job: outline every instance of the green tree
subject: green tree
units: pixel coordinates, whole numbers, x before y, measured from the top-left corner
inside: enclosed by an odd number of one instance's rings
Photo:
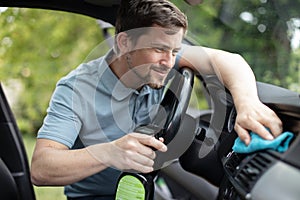
[[[108,49],[94,48],[104,40],[96,20],[85,16],[63,12],[32,9],[11,8],[0,14],[0,81],[6,85],[14,86],[17,102],[13,108],[20,128],[23,133],[35,134],[40,126],[45,115],[49,100],[59,78],[66,74],[80,63],[98,55],[99,50],[104,52]],[[291,41],[296,31],[300,31],[300,14],[298,10],[300,6],[300,0],[240,0],[210,0],[194,7],[187,5],[183,0],[171,0],[187,14],[189,21],[189,27],[188,38],[197,44],[239,53],[245,57],[254,71],[258,80],[279,85],[300,91],[299,83],[300,55],[299,46],[293,49]],[[196,88],[200,91],[200,85],[196,83]]]
[[[66,74],[80,63],[84,61],[89,52],[103,39],[102,33],[95,19],[79,15],[55,11],[40,10],[16,8],[12,8],[0,14],[0,24],[1,28],[0,37],[0,80],[5,84],[17,85],[22,87],[17,104],[13,108],[16,115],[19,127],[23,133],[35,134],[40,126],[45,115],[49,100],[59,78]]]
[[[188,6],[179,0],[173,2],[180,6],[184,12],[188,15],[190,30],[193,40],[195,37],[197,42],[205,46],[219,48],[233,52],[236,52],[244,56],[252,68],[258,80],[278,85],[300,91],[299,87],[292,87],[296,84],[299,84],[299,49],[299,45],[296,49],[292,49],[292,38],[296,31],[300,31],[300,15],[299,10],[300,4],[300,0],[251,0],[247,1],[243,0],[217,0],[203,1],[203,3],[195,7]]]
[[[288,81],[292,74],[289,67],[293,57],[294,52],[293,52],[289,33],[291,30],[288,24],[293,18],[299,18],[300,16],[298,10],[300,5],[300,1],[272,0],[268,1],[264,0],[239,1],[225,0],[219,12],[220,26],[226,30],[222,37],[222,47],[226,49],[232,49],[235,51],[240,53],[247,58],[259,80],[277,84],[285,87],[289,87],[290,82]],[[285,12],[287,10],[290,12]]]

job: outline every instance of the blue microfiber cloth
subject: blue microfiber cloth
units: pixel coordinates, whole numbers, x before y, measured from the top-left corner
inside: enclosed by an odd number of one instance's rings
[[[254,132],[250,132],[251,140],[250,144],[248,146],[242,141],[238,138],[236,139],[232,149],[233,149],[234,152],[239,153],[249,153],[265,149],[272,149],[279,152],[285,152],[288,148],[291,141],[294,135],[293,133],[289,132],[285,132],[280,135],[274,139],[272,140],[266,140],[262,138]]]

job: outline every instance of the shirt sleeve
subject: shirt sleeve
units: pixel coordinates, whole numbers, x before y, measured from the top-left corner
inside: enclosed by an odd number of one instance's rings
[[[47,110],[47,114],[45,118],[42,126],[38,132],[37,138],[41,138],[53,140],[57,142],[61,143],[71,148],[74,144],[82,125],[81,121],[76,113],[77,113],[76,108],[77,107],[74,103],[74,99],[76,99],[76,93],[71,85],[66,84],[61,82],[57,84],[57,86],[51,98],[49,106]]]

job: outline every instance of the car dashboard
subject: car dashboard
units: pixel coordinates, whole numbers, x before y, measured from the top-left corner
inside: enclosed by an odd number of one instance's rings
[[[239,154],[232,151],[222,158],[222,163],[224,170],[224,177],[221,183],[219,193],[219,199],[270,199],[274,200],[285,199],[299,199],[300,193],[299,187],[300,173],[300,160],[299,156],[300,152],[300,139],[299,135],[300,131],[300,99],[299,94],[291,92],[285,89],[261,83],[258,83],[259,95],[262,101],[276,112],[276,113],[283,122],[283,130],[292,132],[294,137],[287,151],[283,153],[271,150],[263,150],[248,154]],[[228,122],[228,126],[229,132],[233,130],[229,127],[233,127],[235,117],[234,116],[235,110],[233,106]]]
[[[299,199],[300,195],[299,185],[300,175],[300,160],[299,156],[300,152],[300,98],[299,94],[283,88],[268,84],[258,82],[257,86],[260,99],[263,103],[272,108],[282,121],[283,125],[283,131],[293,132],[294,136],[289,146],[288,150],[283,153],[268,149],[246,154],[235,153],[232,149],[232,147],[237,135],[234,128],[236,113],[232,98],[228,90],[214,77],[207,77],[205,87],[210,95],[212,103],[212,112],[204,115],[194,116],[198,122],[198,132],[192,144],[186,152],[180,157],[180,163],[185,170],[202,177],[219,188],[217,200],[264,199],[280,200],[285,199]],[[209,153],[203,154],[205,148],[209,149]]]

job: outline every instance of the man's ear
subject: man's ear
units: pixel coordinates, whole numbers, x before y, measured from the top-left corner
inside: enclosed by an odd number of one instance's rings
[[[120,54],[122,55],[128,53],[130,50],[130,41],[128,35],[124,32],[120,32],[117,36],[117,43],[119,51]]]

